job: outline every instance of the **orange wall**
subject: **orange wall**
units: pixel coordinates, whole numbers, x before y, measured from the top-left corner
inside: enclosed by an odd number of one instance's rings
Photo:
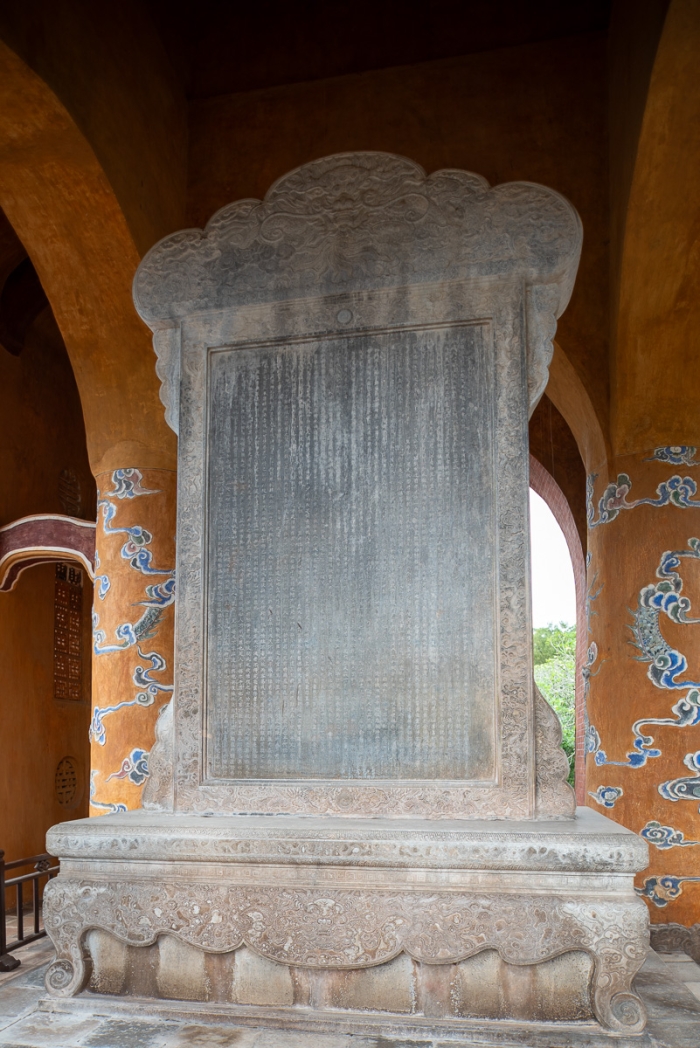
[[[129,464],[127,481],[120,471],[98,475],[99,493],[96,547],[99,558],[93,640],[93,716],[91,726],[92,815],[140,807],[143,788],[148,776],[146,762],[155,738],[155,725],[161,709],[172,697],[173,690],[175,523],[177,473],[171,470],[141,469]],[[141,555],[149,560],[149,569],[158,574],[144,574],[136,557],[123,555],[129,528],[139,528]],[[129,624],[131,637],[124,637],[124,624]]]
[[[88,463],[81,406],[69,360],[53,317],[47,308],[37,319],[28,334],[26,346],[18,357],[13,356],[0,346],[0,527],[23,516],[38,513],[63,513],[58,490],[60,472],[65,469],[72,470],[79,479],[82,493],[82,518],[95,520],[95,484]]]
[[[45,850],[45,832],[55,821],[87,814],[89,753],[88,746],[92,587],[86,579],[83,598],[83,702],[53,700],[54,565],[43,565],[23,572],[12,592],[0,594],[0,734],[4,755],[0,768],[0,845],[9,860]],[[68,357],[50,311],[45,309],[30,329],[24,349],[16,358],[0,347],[0,526],[25,515],[45,512],[64,513],[59,498],[59,475],[64,468],[74,471],[82,488],[82,517],[95,518],[95,487],[88,463],[80,401]],[[70,755],[82,762],[84,794],[81,805],[70,812],[61,807],[55,797],[54,774],[60,758]]]
[[[697,447],[650,448],[645,454],[624,456],[613,463],[617,480],[608,488],[603,477],[593,478],[589,514],[588,617],[587,718],[590,725],[587,740],[586,803],[645,837],[650,845],[650,863],[636,883],[648,903],[652,922],[692,925],[700,919],[699,859],[700,845],[700,692],[695,684],[700,680],[700,629],[697,624],[700,599],[700,500],[697,494],[700,463]]]
[[[8,860],[44,852],[46,830],[57,821],[85,816],[88,810],[88,760],[87,735],[89,719],[90,635],[91,585],[85,587],[83,601],[83,702],[53,700],[54,565],[36,566],[22,573],[14,590],[0,595],[0,737],[3,741],[3,759],[0,763],[0,846]],[[81,802],[69,812],[56,799],[54,780],[57,765],[64,756],[74,756],[79,762],[83,792]]]

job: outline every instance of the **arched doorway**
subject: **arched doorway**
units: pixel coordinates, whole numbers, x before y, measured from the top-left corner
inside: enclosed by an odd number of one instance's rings
[[[551,523],[531,513],[531,541],[536,554],[540,552],[539,559],[533,559],[533,606],[537,613],[539,596],[542,608],[539,618],[535,615],[533,624],[535,628],[545,628],[550,624],[543,620],[551,616],[551,626],[557,627],[563,618],[567,625],[575,627],[575,645],[572,654],[573,668],[573,723],[575,770],[575,786],[578,804],[585,804],[585,763],[584,756],[585,686],[583,674],[587,652],[586,593],[586,566],[579,532],[568,502],[562,490],[548,471],[531,454],[530,459],[530,488],[536,499],[541,499]],[[555,637],[555,642],[567,648],[573,638],[564,630],[560,630],[561,637]],[[570,566],[573,592],[568,596],[565,575]],[[543,540],[551,546],[549,554],[543,555],[537,548]],[[569,650],[561,652],[562,672],[565,669]],[[541,537],[534,533],[535,526],[548,531]],[[562,549],[556,550],[557,535],[552,530],[558,531]],[[549,603],[542,600],[549,595]],[[567,731],[564,724],[565,743]]]

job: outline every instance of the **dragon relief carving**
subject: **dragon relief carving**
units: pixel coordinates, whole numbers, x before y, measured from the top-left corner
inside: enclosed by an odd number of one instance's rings
[[[153,331],[167,422],[176,432],[179,379],[179,322],[188,315],[253,303],[400,286],[488,276],[523,279],[533,287],[528,302],[528,345],[530,400],[533,411],[546,385],[556,319],[569,303],[582,243],[581,223],[573,207],[554,190],[528,183],[510,183],[491,188],[478,174],[448,169],[427,176],[420,166],[402,157],[369,152],[337,155],[320,159],[289,173],[273,185],[263,201],[243,199],[217,211],[204,230],[184,230],[162,240],[143,259],[134,281],[135,307]]]
[[[467,893],[431,893],[335,889],[243,887],[212,884],[133,882],[116,885],[59,878],[48,883],[44,901],[45,925],[58,953],[45,978],[48,991],[55,996],[72,996],[83,990],[90,973],[84,938],[90,928],[101,928],[129,945],[152,945],[161,934],[173,935],[205,952],[225,953],[245,944],[270,961],[305,968],[354,969],[382,965],[402,952],[425,964],[455,964],[486,949],[496,949],[503,960],[516,964],[535,964],[572,950],[585,950],[594,958],[593,1008],[600,1025],[615,1032],[638,1033],[645,1024],[644,1006],[631,988],[632,980],[645,958],[649,940],[645,905],[635,898],[625,902]]]

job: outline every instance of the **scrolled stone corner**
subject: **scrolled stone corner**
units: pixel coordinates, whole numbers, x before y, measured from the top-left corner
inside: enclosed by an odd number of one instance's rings
[[[600,1006],[606,1020],[605,1025],[614,1032],[633,1034],[641,1033],[646,1025],[647,1019],[646,1010],[640,998],[634,992],[621,992],[612,996],[605,1004]]]
[[[75,996],[83,990],[89,977],[86,964],[82,958],[76,965],[72,960],[62,958],[56,960],[49,966],[45,978],[45,985],[48,992],[53,996],[61,998],[67,998]]]

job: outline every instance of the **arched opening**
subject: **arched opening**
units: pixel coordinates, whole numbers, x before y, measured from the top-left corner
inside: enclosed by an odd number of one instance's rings
[[[587,628],[585,610],[586,569],[579,531],[564,493],[549,472],[531,454],[530,461],[530,519],[535,678],[537,685],[556,711],[562,723],[563,741],[572,769],[570,780],[575,787],[578,803],[584,803],[585,793],[584,729],[585,713],[585,692],[583,674],[587,644]]]
[[[575,790],[578,804],[585,804],[585,758],[584,747],[586,690],[585,671],[589,641],[586,614],[586,568],[587,532],[586,509],[586,474],[596,470],[607,472],[608,452],[594,408],[583,384],[560,346],[555,341],[549,381],[545,392],[531,418],[529,428],[530,462],[530,488],[544,501],[559,529],[568,550],[567,568],[571,565],[575,595],[575,611],[571,616],[571,624],[575,626],[575,667],[574,690],[575,729]],[[542,578],[546,585],[547,566],[542,567]]]
[[[8,862],[45,851],[45,831],[60,820],[88,815],[89,756],[88,733],[90,714],[91,621],[92,585],[86,571],[69,561],[43,563],[23,572],[12,592],[0,594],[0,626],[2,653],[2,700],[0,704],[0,735],[9,742],[0,773],[0,794],[3,810],[1,847]]]
[[[69,356],[56,320],[31,258],[4,213],[0,210],[0,388],[3,394],[0,415],[0,722],[0,737],[7,742],[0,772],[0,848],[9,862],[45,852],[45,831],[58,820],[88,814],[89,776],[88,730],[90,715],[92,565],[96,492],[88,458],[82,406]]]

